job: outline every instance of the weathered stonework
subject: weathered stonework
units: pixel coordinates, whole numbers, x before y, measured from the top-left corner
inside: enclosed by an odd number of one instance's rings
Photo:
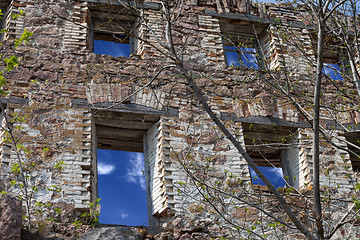
[[[22,216],[21,201],[14,198],[8,195],[2,194],[0,197],[0,238],[5,240],[7,239],[12,240],[16,239],[20,239],[21,235],[22,221]]]
[[[20,113],[28,116],[17,134],[26,148],[34,149],[31,158],[36,159],[42,188],[35,196],[38,201],[58,203],[64,202],[72,204],[77,210],[87,210],[97,196],[97,171],[96,148],[118,143],[106,143],[101,141],[100,125],[107,119],[107,126],[133,135],[140,134],[141,144],[145,157],[149,214],[151,224],[175,232],[176,239],[201,239],[201,231],[208,231],[206,237],[215,237],[209,233],[219,231],[213,219],[214,213],[211,209],[202,210],[201,198],[197,193],[190,197],[184,193],[194,193],[196,186],[184,170],[184,164],[188,161],[186,153],[190,154],[193,162],[201,167],[209,158],[207,179],[232,187],[242,186],[246,190],[252,191],[250,171],[247,163],[230,142],[215,126],[193,95],[193,91],[175,69],[169,68],[161,72],[151,85],[144,87],[162,67],[169,64],[153,46],[158,46],[150,32],[143,25],[137,30],[147,42],[139,41],[133,55],[129,58],[96,55],[90,51],[91,41],[91,1],[81,0],[38,1],[10,0],[10,12],[26,11],[26,15],[15,20],[5,19],[10,32],[4,36],[6,40],[0,51],[8,55],[14,54],[22,57],[19,67],[6,74],[8,81],[7,91],[11,92],[11,97],[1,99],[1,103],[6,105],[9,113]],[[223,14],[229,13],[246,14],[263,19],[282,19],[285,26],[301,32],[300,39],[304,45],[311,45],[311,40],[306,30],[297,28],[290,24],[298,21],[296,15],[285,7],[272,4],[258,4],[240,1],[234,5],[219,5],[219,1],[187,1],[182,19],[177,27],[184,28],[184,35],[190,36],[188,40],[179,33],[175,44],[187,43],[184,52],[185,66],[202,74],[196,81],[207,97],[212,110],[223,120],[230,131],[244,147],[247,136],[245,126],[258,124],[267,126],[299,129],[294,141],[302,140],[287,156],[291,159],[290,170],[296,178],[296,188],[305,194],[311,191],[312,155],[311,128],[287,99],[272,95],[271,88],[265,85],[263,72],[245,68],[227,68],[220,28]],[[349,152],[340,149],[336,149],[324,140],[321,144],[321,182],[336,190],[337,194],[350,197],[355,188],[356,178],[352,169]],[[290,65],[293,76],[303,81],[303,88],[313,88],[313,83],[306,80],[309,74],[302,58],[280,58],[281,48],[274,26],[270,25],[270,34],[264,34],[259,40],[263,47],[264,58],[269,59],[271,68],[278,69],[284,60]],[[8,173],[16,157],[10,143],[3,142],[1,146],[0,179],[6,182],[12,178]],[[164,37],[159,13],[155,0],[153,7],[143,10],[144,17],[155,32]],[[235,202],[240,208],[233,213],[232,217],[250,223],[256,221],[259,214],[256,209],[244,210],[246,204]],[[30,43],[15,49],[11,47],[13,39],[19,36],[23,28],[34,33]],[[340,123],[360,123],[360,112],[349,113],[345,111],[338,116]],[[346,149],[344,131],[336,128],[331,136],[334,143]],[[331,102],[336,102],[332,94],[337,90],[329,83],[324,83],[327,90],[324,97]],[[301,208],[297,213],[299,217],[312,206],[300,201],[290,203]],[[57,172],[52,169],[58,161],[65,161],[64,169]],[[54,184],[62,187],[60,194],[45,189]],[[133,132],[132,124],[142,125],[141,131]],[[281,211],[278,206],[267,203],[276,213]],[[229,171],[241,180],[233,180],[227,176]],[[322,121],[332,120],[325,113]],[[342,84],[354,88],[349,81]],[[353,236],[359,236],[358,229],[353,232]],[[193,230],[194,226],[201,226],[201,230]],[[50,148],[46,153],[41,152],[43,148]],[[269,17],[264,13],[264,9],[270,12]],[[7,183],[6,189],[11,191],[11,186]],[[186,182],[186,192],[182,192],[184,186]],[[309,54],[315,55],[309,47]],[[310,90],[307,97],[313,97]],[[205,222],[212,222],[211,227]],[[264,192],[265,197],[272,198]]]

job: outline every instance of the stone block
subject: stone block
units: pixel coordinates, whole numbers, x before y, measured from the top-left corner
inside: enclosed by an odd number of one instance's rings
[[[21,239],[22,216],[22,205],[20,201],[8,195],[2,194],[0,196],[0,239],[5,240],[10,239],[14,240]]]
[[[83,240],[88,240],[113,239],[124,239],[135,240],[139,240],[143,239],[143,237],[138,228],[134,227],[114,226],[108,227],[110,226],[102,226],[104,227],[95,228],[89,231],[78,239]]]

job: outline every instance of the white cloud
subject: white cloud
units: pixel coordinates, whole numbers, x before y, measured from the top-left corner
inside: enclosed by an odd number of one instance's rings
[[[282,178],[283,180],[283,172],[281,168],[277,168],[273,167],[275,168],[270,169],[271,175],[272,173],[272,179],[273,177],[272,182],[276,183],[275,182],[281,181]]]
[[[117,47],[113,47],[111,50],[111,55],[116,57],[121,56],[126,56],[126,54],[123,50],[124,47],[122,46],[118,47],[117,45]]]
[[[268,179],[269,180],[270,180],[273,185],[277,187],[282,186],[284,186],[285,183],[284,180],[282,168],[272,167],[262,167],[260,166],[259,168]],[[252,178],[253,183],[256,184],[265,185],[252,168],[250,168],[250,170]]]
[[[131,168],[127,169],[127,173],[126,177],[127,182],[131,182],[134,183],[139,184],[142,189],[144,190],[146,189],[145,180],[143,173],[144,169],[144,163],[143,154],[139,153],[132,153],[130,154],[129,155],[129,159],[130,167]]]
[[[122,211],[121,210],[120,217],[122,219],[124,219],[128,217],[128,214]]]
[[[98,174],[101,175],[106,175],[110,174],[116,169],[115,165],[108,164],[99,162],[98,165]]]

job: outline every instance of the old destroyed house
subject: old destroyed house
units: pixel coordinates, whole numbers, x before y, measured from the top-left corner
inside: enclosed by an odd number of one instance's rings
[[[177,239],[184,235],[188,239],[214,239],[218,237],[233,239],[271,239],[284,236],[289,239],[304,239],[303,232],[297,229],[273,195],[233,144],[216,125],[196,96],[196,91],[187,80],[186,73],[195,81],[213,112],[283,196],[299,221],[314,233],[316,222],[313,213],[313,133],[312,126],[316,49],[316,25],[310,21],[306,10],[293,8],[289,5],[258,3],[240,0],[211,0],[185,1],[183,5],[172,2],[151,1],[73,0],[41,1],[33,0],[0,0],[2,14],[2,57],[19,56],[19,65],[10,71],[2,71],[7,83],[1,96],[2,118],[0,172],[0,190],[24,198],[21,175],[25,173],[31,198],[28,202],[70,207],[77,212],[91,212],[91,205],[98,197],[97,149],[106,149],[144,153],[148,217],[150,228],[173,232]],[[350,59],[335,37],[327,33],[325,47],[320,125],[325,137],[320,138],[320,192],[323,205],[322,218],[326,231],[334,227],[348,211],[346,224],[342,224],[334,235],[356,240],[360,237],[359,222],[351,218],[358,208],[351,205],[358,199],[360,128],[359,96],[351,72],[358,68],[358,55],[354,53]],[[20,39],[25,29],[33,33],[28,42],[15,46],[14,39]],[[103,41],[109,53],[96,55],[98,41]],[[126,49],[125,53],[114,53],[116,46]],[[282,93],[282,87],[286,88],[288,95]],[[166,16],[174,18],[167,23]]]

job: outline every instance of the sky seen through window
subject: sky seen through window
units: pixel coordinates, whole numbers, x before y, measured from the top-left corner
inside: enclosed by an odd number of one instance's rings
[[[147,209],[147,204],[145,178],[143,174],[144,166],[144,162],[143,153],[124,152],[120,151],[97,149],[98,173],[98,190],[101,208],[100,217],[100,223],[105,224],[115,224],[132,226],[147,225],[148,220]]]

